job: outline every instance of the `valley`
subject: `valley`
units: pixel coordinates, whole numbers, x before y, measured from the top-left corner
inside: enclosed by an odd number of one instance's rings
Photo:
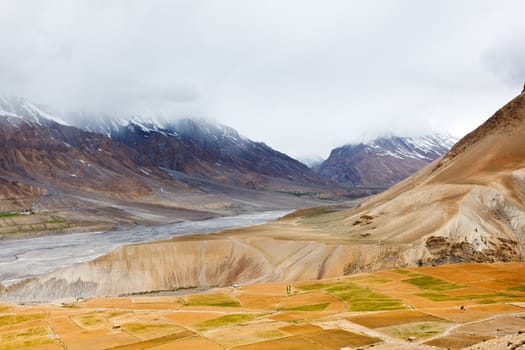
[[[141,225],[169,224],[183,220],[196,220],[273,210],[286,210],[319,205],[348,198],[351,192],[320,177],[302,163],[261,143],[255,142],[239,135],[234,129],[210,121],[184,119],[177,123],[153,124],[136,118],[124,119],[110,128],[101,120],[96,129],[92,124],[75,126],[45,109],[22,98],[0,96],[0,142],[3,146],[0,152],[0,213],[33,213],[30,218],[17,217],[0,223],[0,238],[9,239],[46,234],[85,231],[109,231]]]
[[[195,221],[183,221],[171,224],[152,226],[139,226],[129,229],[123,229],[113,232],[99,232],[73,233],[39,237],[17,240],[4,241],[0,246],[0,284],[7,286],[24,279],[47,273],[83,262],[89,261],[125,245],[165,239],[175,236],[193,234],[205,234],[235,227],[258,225],[278,218],[287,213],[286,211],[269,211],[265,212]]]
[[[244,1],[51,1],[0,1],[0,292],[0,350],[525,350],[525,48],[518,39],[525,37],[525,1],[469,1]]]

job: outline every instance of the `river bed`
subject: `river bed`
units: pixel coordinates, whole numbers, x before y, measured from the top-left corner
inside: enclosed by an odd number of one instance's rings
[[[75,233],[0,242],[0,283],[6,287],[26,278],[51,272],[58,269],[94,259],[124,245],[166,239],[176,236],[198,234],[207,234],[226,229],[256,225],[265,223],[286,215],[290,211],[267,211],[228,217],[223,217],[200,221],[185,221],[171,224],[155,226],[140,226],[125,230],[85,233]]]

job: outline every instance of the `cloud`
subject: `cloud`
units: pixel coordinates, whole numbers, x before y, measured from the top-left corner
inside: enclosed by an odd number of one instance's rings
[[[520,45],[525,34],[525,24],[521,19],[525,6],[521,1],[506,1],[505,6],[491,1],[460,1],[419,2],[400,0],[385,1],[307,0],[268,0],[180,1],[94,0],[60,1],[21,0],[0,2],[0,90],[19,95],[65,110],[105,114],[159,114],[167,118],[194,116],[212,118],[238,129],[242,134],[270,145],[294,156],[327,155],[330,148],[384,134],[417,135],[437,129],[462,134],[475,127],[520,90],[524,77],[524,51]]]
[[[525,38],[525,33],[519,31],[518,33],[509,35],[512,39],[507,38],[494,47],[485,55],[484,60],[487,69],[509,86],[516,87],[525,82],[525,47],[518,44],[524,42]]]

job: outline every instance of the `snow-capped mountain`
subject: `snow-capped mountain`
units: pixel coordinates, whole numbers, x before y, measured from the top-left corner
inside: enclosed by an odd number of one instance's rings
[[[263,143],[253,141],[242,136],[234,129],[209,120],[194,118],[186,118],[169,121],[159,118],[146,118],[136,116],[129,118],[77,118],[77,125],[83,129],[103,134],[136,150],[138,163],[145,166],[153,166],[183,172],[190,175],[259,188],[265,186],[264,176],[306,183],[324,184],[325,181],[303,164],[288,156],[275,150]]]
[[[38,125],[48,124],[53,122],[64,125],[69,125],[65,120],[53,113],[48,111],[48,109],[33,103],[21,97],[13,96],[0,95],[0,116],[12,118],[21,118],[27,121],[35,123]]]
[[[443,134],[438,133],[421,137],[396,137],[380,138],[363,144],[370,147],[365,151],[375,153],[379,156],[388,156],[400,159],[419,159],[433,161],[451,148],[457,142],[457,138],[449,134]]]
[[[156,118],[137,116],[133,116],[129,118],[121,117],[117,118],[105,117],[101,117],[81,118],[73,123],[79,127],[85,130],[103,134],[114,139],[122,139],[124,135],[130,132],[137,132],[145,135],[158,134],[196,143],[203,145],[211,145],[216,146],[227,143],[242,148],[253,141],[240,135],[236,130],[232,128],[207,119],[199,118],[181,118],[173,120],[168,120],[156,117]]]
[[[45,206],[61,205],[63,193],[80,193],[80,199],[88,192],[90,196],[138,201],[171,200],[166,198],[178,198],[182,194],[189,198],[194,195],[217,197],[218,205],[235,210],[244,206],[261,205],[277,202],[287,203],[286,193],[317,193],[331,195],[342,189],[326,186],[327,182],[302,163],[259,142],[255,142],[240,135],[233,129],[213,122],[197,119],[181,119],[170,123],[160,120],[147,120],[138,117],[114,119],[100,118],[87,119],[89,123],[81,123],[82,118],[61,118],[48,110],[21,98],[1,97],[0,102],[0,190],[0,210],[5,211],[30,208],[39,203]],[[291,194],[292,201],[303,200]],[[262,193],[253,189],[271,191]],[[42,199],[46,192],[50,197]]]
[[[157,133],[203,144],[217,142],[228,142],[236,144],[240,146],[251,141],[239,134],[236,130],[232,128],[207,119],[199,118],[181,118],[173,120],[169,120],[158,117],[145,117],[141,116],[121,117],[100,117],[80,114],[76,114],[72,118],[74,124],[84,130],[103,134],[109,137],[117,139],[121,138],[125,130],[133,132],[138,131],[146,134]]]
[[[13,201],[11,207],[17,209],[21,206],[25,208],[31,207],[26,199],[33,200],[37,196],[49,190],[55,193],[72,190],[131,198],[152,194],[152,189],[143,178],[141,168],[132,159],[133,151],[127,147],[102,135],[84,131],[78,128],[62,124],[62,120],[43,109],[23,99],[17,98],[2,98],[0,109],[0,178],[8,182],[16,181],[18,188],[31,188],[27,191],[17,190],[15,197],[9,193],[17,189],[10,185],[12,190],[7,191],[5,186],[0,186],[0,200]]]
[[[441,134],[437,133],[421,137],[399,137],[395,136],[380,138],[364,143],[346,145],[332,150],[330,157],[319,166],[319,174],[329,179],[345,185],[356,187],[362,186],[371,187],[388,187],[411,175],[449,150],[458,139],[449,134]]]
[[[146,132],[157,132],[167,134],[176,135],[172,129],[169,121],[156,117],[152,117],[146,118],[138,115],[129,117],[123,116],[110,116],[108,115],[102,116],[83,113],[70,113],[66,118],[71,121],[71,123],[80,128],[87,131],[99,133],[111,137],[117,135],[121,129],[134,125]]]
[[[27,130],[43,136],[38,142],[40,148],[44,149],[61,145],[65,147],[84,147],[78,151],[94,150],[90,156],[96,159],[99,147],[109,153],[121,153],[122,162],[128,162],[128,166],[139,168],[144,167],[163,171],[170,176],[178,176],[177,172],[196,177],[257,189],[272,189],[282,191],[289,186],[293,189],[295,185],[325,185],[326,181],[300,162],[260,142],[255,142],[242,136],[234,129],[209,120],[188,118],[184,119],[171,120],[160,117],[148,118],[139,116],[123,117],[112,117],[75,114],[60,116],[23,98],[15,97],[0,97],[0,115],[3,125],[10,125],[4,130],[11,134],[7,136],[13,144],[11,127],[22,131],[20,124],[28,125]],[[118,149],[118,152],[113,152],[102,147],[87,145],[94,140],[106,143],[108,147]],[[67,165],[79,163],[77,159],[61,160]],[[25,139],[31,145],[29,133]],[[71,171],[67,176],[74,177],[75,172]],[[11,165],[16,168],[17,164],[14,160]],[[42,164],[52,163],[43,160]]]

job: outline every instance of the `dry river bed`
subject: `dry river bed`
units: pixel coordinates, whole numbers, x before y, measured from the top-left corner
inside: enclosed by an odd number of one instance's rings
[[[185,221],[166,225],[154,226],[139,226],[131,229],[106,232],[82,233],[75,233],[5,241],[0,243],[0,284],[7,286],[26,278],[54,271],[58,269],[94,259],[124,245],[166,239],[176,236],[184,235],[207,234],[226,229],[257,225],[272,221],[288,213],[288,211],[267,211],[234,216],[217,218],[199,221]]]

